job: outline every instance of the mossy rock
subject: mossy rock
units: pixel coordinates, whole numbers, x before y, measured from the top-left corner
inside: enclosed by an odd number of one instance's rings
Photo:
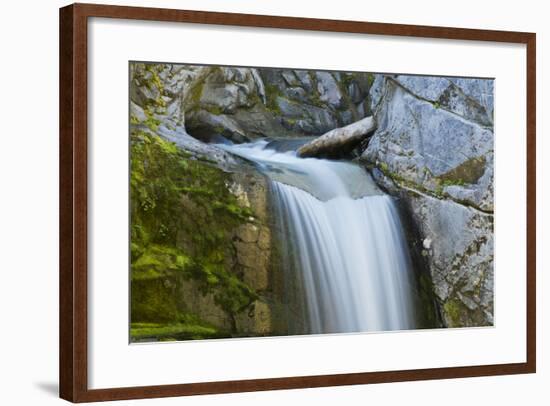
[[[245,312],[257,298],[257,293],[242,280],[242,275],[235,271],[227,259],[231,257],[233,231],[240,225],[254,220],[255,216],[250,208],[242,204],[229,188],[232,176],[207,162],[193,160],[176,146],[154,134],[135,130],[131,135],[131,238],[132,322],[176,323],[179,319],[183,309],[176,299],[176,287],[184,280],[193,280],[202,295],[212,295],[216,306],[223,310],[233,320],[238,313]]]
[[[486,162],[485,156],[470,158],[451,170],[439,176],[438,179],[447,185],[457,184],[459,185],[467,183],[468,184],[473,184],[477,182],[485,172]]]
[[[130,338],[131,342],[171,341],[199,339],[206,339],[230,337],[230,333],[225,331],[221,331],[214,327],[193,320],[189,322],[171,323],[132,323],[130,327]]]

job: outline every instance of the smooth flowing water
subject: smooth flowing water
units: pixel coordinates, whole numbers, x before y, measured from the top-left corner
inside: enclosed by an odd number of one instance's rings
[[[333,333],[394,330],[414,328],[414,314],[411,297],[411,265],[398,214],[392,198],[381,192],[366,171],[353,163],[310,158],[301,159],[292,151],[278,152],[272,143],[263,140],[248,144],[220,146],[228,151],[252,161],[271,179],[274,203],[283,232],[287,265],[300,274],[304,291],[310,333]]]

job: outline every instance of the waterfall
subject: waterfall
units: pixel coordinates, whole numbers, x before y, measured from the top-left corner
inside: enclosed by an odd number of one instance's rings
[[[252,161],[271,179],[275,213],[281,225],[286,266],[299,273],[305,296],[309,333],[333,333],[398,330],[414,328],[414,314],[411,296],[411,266],[398,212],[391,197],[379,190],[367,172],[353,163],[310,158],[298,158],[293,151],[279,152],[267,141],[261,140],[253,143],[221,147],[235,154]]]

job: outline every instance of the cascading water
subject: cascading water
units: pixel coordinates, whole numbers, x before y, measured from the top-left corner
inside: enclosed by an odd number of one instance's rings
[[[414,315],[411,293],[410,261],[398,213],[391,198],[380,191],[364,169],[351,163],[310,158],[299,158],[294,151],[279,152],[273,148],[273,144],[263,140],[248,144],[220,146],[228,151],[252,161],[271,179],[274,202],[283,232],[287,266],[300,273],[305,296],[309,333],[334,333],[395,330],[414,328]]]

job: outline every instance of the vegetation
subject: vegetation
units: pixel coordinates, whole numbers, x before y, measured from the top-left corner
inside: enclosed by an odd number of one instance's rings
[[[277,102],[277,97],[280,96],[280,92],[276,85],[266,83],[265,85],[266,105],[267,109],[273,113],[273,114],[277,115],[281,113],[280,108]]]
[[[228,190],[229,175],[203,161],[191,159],[190,155],[171,143],[150,132],[134,130],[131,135],[131,175],[130,179],[131,213],[132,338],[147,335],[153,327],[136,327],[136,323],[144,322],[155,323],[163,322],[163,334],[177,330],[181,332],[192,330],[192,326],[206,326],[198,319],[189,325],[189,314],[180,310],[175,292],[182,280],[193,281],[203,295],[212,295],[215,303],[232,319],[235,330],[235,315],[248,309],[257,296],[225,263],[226,254],[232,254],[231,231],[238,225],[248,221],[254,216],[250,209],[239,204],[236,197]],[[210,325],[207,329],[195,329],[193,334],[214,334]]]
[[[472,184],[477,182],[485,172],[486,160],[484,156],[470,158],[456,167],[439,177],[441,181],[446,182],[449,184]]]
[[[131,323],[130,337],[132,341],[146,341],[150,340],[167,341],[212,338],[218,338],[227,337],[227,334],[220,332],[214,327],[201,324],[196,324],[191,321],[187,323],[162,324],[156,323]]]

